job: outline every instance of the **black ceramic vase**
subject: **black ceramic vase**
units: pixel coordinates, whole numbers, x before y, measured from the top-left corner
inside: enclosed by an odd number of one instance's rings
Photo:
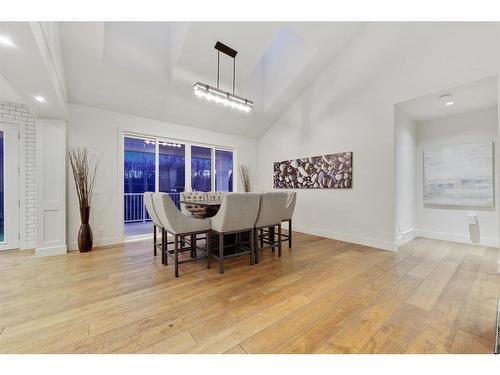
[[[78,235],[78,246],[80,252],[88,252],[92,250],[93,244],[93,237],[91,228],[89,224],[90,207],[80,207],[81,224],[80,229]]]

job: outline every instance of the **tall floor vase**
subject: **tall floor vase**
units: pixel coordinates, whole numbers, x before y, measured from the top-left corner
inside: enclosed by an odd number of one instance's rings
[[[78,246],[80,252],[88,252],[92,250],[93,244],[93,237],[91,228],[89,224],[90,211],[90,207],[80,207],[81,226],[78,235]]]

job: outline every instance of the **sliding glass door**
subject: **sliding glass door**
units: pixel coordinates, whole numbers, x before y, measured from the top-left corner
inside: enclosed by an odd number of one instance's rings
[[[212,149],[207,147],[191,146],[191,187],[193,191],[200,191],[204,192],[211,191],[211,176],[212,154]]]
[[[220,191],[229,192],[233,192],[233,153],[230,151],[215,149],[215,190]]]
[[[0,123],[0,250],[19,248],[19,181],[18,158],[18,132],[17,125]]]
[[[180,143],[159,141],[159,186],[158,191],[168,193],[178,208],[180,208],[180,193],[185,190],[185,164],[186,160],[185,153],[185,145]]]
[[[124,156],[124,175],[123,179],[124,195],[124,220],[125,234],[127,238],[152,234],[151,220],[146,211],[143,199],[144,192],[148,191],[168,193],[176,205],[180,210],[180,193],[186,190],[207,192],[211,190],[233,192],[233,152],[215,147],[168,140],[151,137],[143,137],[132,135],[125,135],[123,144]]]
[[[156,191],[156,141],[153,139],[129,137],[124,137],[124,215],[125,233],[127,237],[142,235],[151,231],[150,219],[145,209],[143,198],[144,191]]]

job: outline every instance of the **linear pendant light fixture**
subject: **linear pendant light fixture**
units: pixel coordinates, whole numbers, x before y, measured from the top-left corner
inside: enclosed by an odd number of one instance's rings
[[[240,110],[244,112],[249,112],[253,107],[253,103],[251,100],[235,95],[235,59],[237,51],[229,47],[218,41],[214,47],[217,51],[217,85],[215,87],[199,82],[194,85],[194,94],[199,97],[222,104],[226,106]],[[232,93],[219,89],[220,63],[220,52],[221,52],[233,58],[233,70]]]

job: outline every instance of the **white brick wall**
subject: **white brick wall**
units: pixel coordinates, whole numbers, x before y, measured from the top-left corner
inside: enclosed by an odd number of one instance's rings
[[[19,131],[24,133],[24,145],[20,144],[20,148],[24,147],[24,168],[25,174],[24,178],[25,222],[24,229],[20,227],[21,236],[24,236],[24,242],[27,244],[34,244],[36,240],[36,170],[35,166],[36,162],[35,156],[36,152],[36,140],[35,115],[25,106],[21,104],[0,101],[0,119],[7,119],[10,123],[13,119],[19,126]]]

